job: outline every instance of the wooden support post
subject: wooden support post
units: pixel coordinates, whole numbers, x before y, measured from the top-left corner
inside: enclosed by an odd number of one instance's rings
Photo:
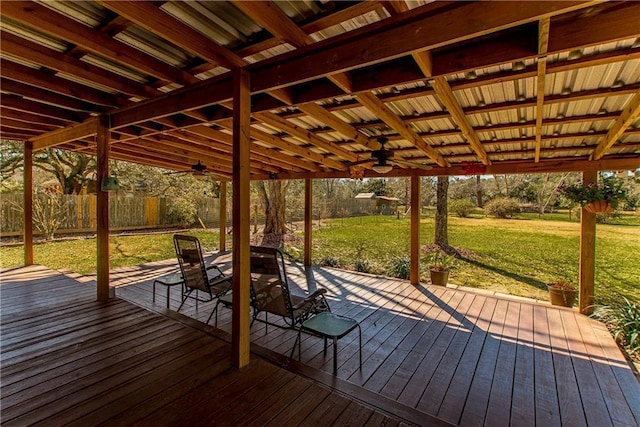
[[[24,226],[23,231],[24,253],[24,262],[25,266],[34,265],[33,240],[33,155],[32,143],[29,141],[25,141],[24,146]]]
[[[305,179],[305,200],[304,223],[304,266],[307,267],[311,266],[312,252],[312,220],[313,216],[312,197],[312,179]]]
[[[581,219],[580,252],[579,279],[579,311],[584,314],[590,314],[593,310],[594,299],[595,265],[595,249],[596,227],[596,215],[582,208]],[[597,183],[597,171],[585,171],[583,174],[583,184]]]
[[[411,181],[411,253],[410,257],[411,261],[410,268],[410,283],[415,286],[418,286],[420,281],[420,211],[420,176],[412,176]]]
[[[219,200],[220,204],[219,209],[219,229],[220,237],[219,248],[219,252],[223,252],[226,251],[226,220],[227,198],[227,184],[225,181],[221,181],[219,189]]]
[[[96,205],[97,217],[97,297],[97,301],[107,301],[109,298],[109,272],[110,268],[109,239],[109,192],[101,190],[101,181],[109,175],[109,153],[110,149],[109,140],[109,133],[110,133],[106,116],[102,116],[98,122],[96,138],[97,150],[97,201]]]
[[[250,224],[250,92],[250,75],[248,71],[241,69],[234,70],[233,96],[233,191],[232,208],[233,230],[233,278],[232,341],[232,363],[236,368],[241,368],[249,364],[250,358]]]

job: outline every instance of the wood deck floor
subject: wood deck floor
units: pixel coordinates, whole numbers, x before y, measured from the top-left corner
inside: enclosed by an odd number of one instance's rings
[[[327,288],[332,311],[357,319],[361,323],[363,338],[363,369],[358,369],[357,334],[348,335],[339,341],[338,377],[352,385],[455,424],[466,426],[483,425],[561,425],[636,426],[640,424],[640,386],[605,326],[574,311],[514,298],[498,298],[492,295],[431,286],[414,287],[404,281],[332,269],[313,268],[312,274],[317,286]],[[166,288],[157,289],[156,304],[151,303],[151,278],[173,269],[174,262],[168,261],[114,272],[114,282],[124,286],[117,290],[117,295],[156,310],[165,311]],[[288,356],[296,336],[294,331],[272,327],[265,333],[265,324],[256,322],[251,331],[251,343]],[[323,353],[322,340],[305,334],[302,344],[301,363],[328,373],[332,372],[332,352]],[[187,302],[181,312],[204,323],[212,309],[212,305],[200,304],[197,311],[191,302]],[[287,270],[303,290],[307,282],[299,266],[292,265]],[[218,323],[220,329],[230,332],[230,310],[221,307]],[[172,295],[171,307],[174,311],[181,301],[176,289]],[[228,257],[216,261],[230,270]]]
[[[95,301],[95,283],[89,278],[55,272],[42,267],[32,267],[1,271],[0,299],[1,307],[0,342],[1,361],[0,382],[0,418],[3,426],[46,425],[199,425],[377,425],[422,424],[447,425],[433,418],[426,418],[416,410],[387,406],[394,401],[373,398],[392,409],[378,409],[292,371],[304,371],[304,367],[294,362],[291,370],[286,370],[255,354],[249,367],[242,370],[233,369],[230,364],[230,346],[213,329],[171,312],[164,316],[119,298],[103,304]],[[131,295],[144,290],[144,286],[132,288]],[[150,271],[143,267],[136,271]]]

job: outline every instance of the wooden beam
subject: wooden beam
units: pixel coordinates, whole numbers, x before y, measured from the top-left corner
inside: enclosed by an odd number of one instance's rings
[[[615,144],[625,131],[633,122],[637,118],[640,113],[640,88],[626,105],[620,116],[616,120],[609,130],[606,136],[598,145],[591,156],[591,160],[598,160],[604,156],[608,149]]]
[[[43,135],[34,137],[29,140],[33,143],[33,149],[38,150],[58,145],[80,139],[85,139],[96,134],[96,130],[98,127],[98,119],[94,117],[81,123],[75,124],[62,129],[55,130]]]
[[[412,143],[420,150],[441,166],[445,167],[449,165],[438,151],[426,143],[415,131],[410,128],[392,111],[380,100],[376,96],[369,92],[364,92],[356,95],[356,99],[364,106],[395,130],[407,140]]]
[[[24,224],[23,233],[24,255],[24,266],[34,265],[33,236],[33,153],[32,144],[29,140],[24,142],[24,167],[23,178],[24,210]]]
[[[232,364],[237,368],[242,368],[249,364],[250,354],[250,213],[250,171],[249,166],[251,144],[250,137],[250,74],[241,68],[234,71],[233,98],[234,102],[233,143],[233,206],[232,210],[233,222],[233,290],[232,329]]]
[[[310,179],[305,179],[304,220],[304,267],[310,267],[312,263],[312,235],[313,213],[313,181]]]
[[[539,55],[537,67],[537,77],[536,122],[535,133],[536,137],[535,150],[535,162],[540,162],[540,155],[542,136],[542,127],[544,112],[545,82],[547,63],[546,54],[548,50],[550,23],[550,19],[547,17],[540,19],[538,26],[538,51]]]
[[[26,84],[19,81],[11,80],[1,76],[0,81],[0,85],[4,91],[20,95],[24,97],[30,98],[44,104],[49,104],[72,110],[87,112],[91,113],[96,112],[105,112],[110,108],[102,105],[98,105],[75,98],[50,91]]]
[[[27,123],[46,125],[55,128],[60,128],[68,125],[70,122],[55,118],[34,114],[30,112],[11,109],[2,105],[0,108],[0,117],[21,121]]]
[[[103,302],[109,300],[110,262],[109,237],[109,192],[101,190],[101,184],[102,180],[109,176],[109,152],[110,150],[108,120],[106,116],[100,116],[100,118],[92,121],[95,127],[94,132],[96,136],[97,152],[96,156],[97,186],[97,252],[96,256],[97,266],[97,300]]]
[[[460,6],[437,13],[430,11],[426,14],[421,8],[403,13],[397,16],[352,32],[323,41],[282,56],[279,62],[258,63],[250,66],[256,77],[253,81],[252,91],[260,92],[275,87],[281,87],[381,62],[423,50],[433,50],[444,46],[487,35],[501,30],[536,21],[543,17],[556,15],[587,7],[599,2],[568,2],[528,2],[526,7],[516,7],[510,2],[497,2],[488,9],[484,3],[464,3]],[[383,45],[379,40],[386,40]]]
[[[631,156],[612,159],[603,159],[598,161],[566,159],[544,159],[537,163],[532,161],[495,163],[486,167],[484,175],[509,174],[519,174],[568,172],[601,171],[634,170],[640,167],[640,156],[635,155]],[[424,176],[467,176],[464,165],[455,165],[444,168],[435,168],[431,170],[417,169],[405,169],[395,168],[390,172],[383,175],[370,171],[365,171],[365,178]],[[327,179],[350,178],[349,170],[314,173],[305,173],[297,174],[283,173],[278,175],[278,179]],[[254,175],[253,180],[268,180],[268,175]]]
[[[244,60],[230,50],[222,46],[215,41],[158,8],[151,2],[130,2],[97,0],[100,4],[164,39],[168,40],[184,49],[197,55],[209,61],[230,69],[243,66],[247,64]]]
[[[312,144],[317,147],[327,151],[349,161],[356,161],[358,156],[334,143],[317,136],[308,130],[294,124],[285,119],[280,117],[273,113],[267,112],[263,112],[259,113],[254,113],[253,116],[257,119],[266,123],[271,126],[290,134],[304,141]]]
[[[88,26],[46,7],[30,1],[11,1],[3,4],[1,14],[5,16],[50,35],[76,45],[85,50],[110,59],[120,64],[166,81],[188,85],[199,80],[190,74],[142,52],[132,47]]]
[[[411,224],[410,261],[410,283],[415,286],[420,285],[420,216],[421,212],[420,195],[420,176],[413,176],[410,178],[411,182]]]
[[[583,206],[581,213],[580,255],[579,270],[579,311],[583,314],[589,314],[593,311],[594,297],[595,265],[595,250],[596,228],[596,214],[588,212]],[[583,172],[583,184],[597,183],[597,171],[590,171],[588,172]]]
[[[227,182],[221,181],[219,187],[219,211],[219,232],[220,236],[219,243],[219,252],[223,252],[226,251],[226,235],[227,201]]]
[[[301,157],[310,161],[318,163],[329,168],[341,170],[345,169],[345,165],[342,163],[329,158],[322,154],[312,151],[308,147],[292,143],[277,136],[252,127],[251,132],[252,138],[290,153],[301,156]],[[217,123],[221,126],[228,128],[229,122],[225,120]]]
[[[476,133],[455,97],[451,88],[444,77],[439,76],[434,78],[432,84],[437,96],[447,109],[451,115],[453,122],[458,125],[462,133],[467,140],[478,157],[485,166],[492,164]]]
[[[373,150],[378,148],[378,144],[370,142],[369,139],[350,124],[342,120],[323,107],[315,103],[306,103],[298,106],[299,109],[321,122],[334,129],[346,137],[365,147]]]
[[[90,81],[129,95],[143,97],[152,97],[162,93],[156,89],[128,78],[106,70],[100,67],[78,59],[70,55],[62,53],[12,34],[5,31],[0,31],[0,38],[3,52],[43,66],[50,69],[76,76],[85,80]]]
[[[59,119],[68,123],[66,124],[82,122],[87,116],[86,114],[57,107],[41,103],[20,97],[20,96],[8,94],[2,94],[2,106],[11,109],[49,118]]]
[[[235,0],[234,5],[275,36],[296,47],[301,47],[313,44],[315,40],[290,19],[274,1],[259,1]],[[338,73],[327,77],[346,93],[351,93],[352,89],[352,81],[348,74],[344,73]]]
[[[4,59],[0,59],[0,75],[4,78],[10,79],[28,85],[80,100],[87,103],[110,107],[124,106],[130,104],[126,98],[91,88],[87,86],[29,67],[10,61]]]
[[[429,82],[434,90],[436,95],[448,111],[454,123],[457,124],[463,134],[484,165],[488,165],[491,163],[477,135],[462,109],[462,107],[456,99],[451,88],[444,77],[438,76]],[[429,78],[433,76],[433,64],[431,52],[424,51],[422,52],[415,52],[413,56],[416,62],[425,76]]]

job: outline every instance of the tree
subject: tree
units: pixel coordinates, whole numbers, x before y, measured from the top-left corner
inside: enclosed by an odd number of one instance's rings
[[[447,205],[449,181],[447,176],[438,176],[437,180],[436,201],[435,230],[434,243],[445,249],[449,248],[447,228],[448,228],[448,218]]]
[[[374,193],[378,196],[386,196],[390,194],[391,190],[388,185],[386,179],[369,179],[365,185],[365,190],[370,193]]]
[[[261,203],[265,213],[265,225],[263,233],[265,241],[273,239],[281,245],[283,237],[286,233],[285,213],[286,203],[286,194],[290,181],[273,180],[267,181],[257,181],[256,186]]]
[[[63,194],[79,194],[90,180],[90,176],[96,172],[96,165],[95,158],[83,154],[51,148],[48,148],[34,153],[33,158],[34,166],[53,174],[60,184],[63,190]]]
[[[3,186],[6,185],[6,180],[12,177],[17,169],[23,166],[23,144],[16,141],[0,140],[0,182]]]

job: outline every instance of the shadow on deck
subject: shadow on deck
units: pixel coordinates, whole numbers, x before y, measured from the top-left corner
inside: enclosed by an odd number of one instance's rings
[[[571,310],[521,300],[434,286],[413,287],[406,281],[333,269],[315,267],[306,273],[300,265],[290,264],[287,271],[302,291],[319,287],[327,288],[332,311],[357,319],[361,323],[363,338],[363,369],[358,369],[358,334],[348,335],[339,341],[338,378],[349,384],[346,388],[357,394],[359,390],[396,401],[402,405],[459,425],[640,425],[640,386],[609,333],[602,324]],[[169,260],[130,269],[115,271],[112,276],[119,296],[151,309],[163,311],[166,303],[166,289],[157,289],[156,304],[152,303],[151,283],[153,278],[175,268],[175,261]],[[272,352],[288,356],[296,336],[296,331],[271,327],[266,332],[264,323],[256,322],[251,329],[252,348],[263,354]],[[324,355],[322,340],[303,334],[301,361],[304,365],[328,373],[332,372],[332,351]],[[198,309],[188,301],[180,312],[200,322],[207,320],[214,305],[199,304]],[[231,311],[221,307],[217,327],[227,333],[231,333]],[[228,253],[214,260],[226,270],[231,271]],[[170,305],[174,311],[181,302],[177,288],[172,294]]]

